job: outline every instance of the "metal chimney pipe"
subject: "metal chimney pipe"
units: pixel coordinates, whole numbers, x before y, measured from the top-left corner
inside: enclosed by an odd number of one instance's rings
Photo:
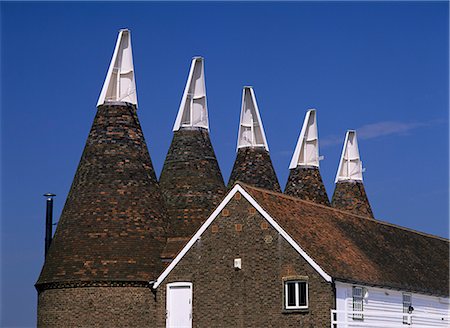
[[[47,257],[48,251],[52,240],[53,208],[53,197],[57,195],[51,193],[47,193],[43,195],[47,198],[46,203],[46,213],[45,234],[45,257]]]

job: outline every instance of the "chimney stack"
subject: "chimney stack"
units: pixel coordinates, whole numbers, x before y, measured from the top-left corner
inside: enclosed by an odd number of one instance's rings
[[[316,109],[310,109],[306,114],[297,144],[289,167],[290,172],[285,190],[285,194],[300,198],[306,200],[329,206],[330,204],[321,176],[319,168],[319,162],[321,158],[319,154],[318,131],[316,113]]]
[[[338,170],[335,181],[336,185],[332,199],[332,206],[336,208],[344,210],[363,216],[374,218],[373,213],[364,188],[362,175],[363,171],[362,162],[360,157],[356,133],[354,130],[348,130],[346,134]]]
[[[53,215],[53,198],[57,195],[50,193],[45,193],[47,194],[42,195],[46,197],[46,213],[45,234],[45,257],[47,257],[48,251],[49,250],[52,239],[52,235]]]

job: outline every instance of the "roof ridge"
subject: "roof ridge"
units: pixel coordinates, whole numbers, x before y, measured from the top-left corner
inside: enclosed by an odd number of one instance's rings
[[[351,212],[324,205],[292,196],[266,189],[249,185],[242,182],[238,180],[233,185],[239,184],[245,189],[253,189],[264,192],[264,193],[271,194],[291,200],[298,202],[307,204],[312,205],[337,212],[344,213],[344,214],[363,219],[368,220],[375,223],[385,225],[399,229],[418,234],[423,236],[440,240],[450,243],[450,240],[446,238],[431,234],[412,229],[412,228],[405,227],[392,223],[385,221],[355,214]]]

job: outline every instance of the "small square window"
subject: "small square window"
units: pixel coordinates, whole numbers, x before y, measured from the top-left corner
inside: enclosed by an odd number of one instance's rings
[[[287,310],[308,309],[308,285],[307,281],[289,280],[284,282],[285,305],[285,309]]]

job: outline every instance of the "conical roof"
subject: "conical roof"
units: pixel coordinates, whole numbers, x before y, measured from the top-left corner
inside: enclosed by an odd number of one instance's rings
[[[298,166],[295,168],[290,170],[289,176],[287,182],[284,193],[291,196],[297,197],[301,199],[311,201],[320,204],[329,206],[330,204],[326,190],[318,167],[312,167]]]
[[[232,187],[237,180],[253,186],[280,192],[281,190],[270,156],[267,142],[254,91],[252,87],[247,86],[243,88],[240,121],[237,145],[237,155],[230,177],[228,184],[228,188]]]
[[[173,139],[166,157],[160,178],[160,184],[170,219],[169,228],[169,237],[190,237],[208,217],[222,199],[225,193],[224,182],[210,139],[207,129],[182,129],[174,132]]]
[[[166,241],[167,213],[137,115],[137,102],[131,46],[130,30],[120,30],[110,66],[97,105],[97,112],[52,242],[37,284],[38,288],[44,284],[89,281],[120,281],[147,282],[155,278],[162,269],[160,255]]]
[[[175,124],[173,138],[165,160],[159,182],[164,196],[166,206],[170,219],[168,233],[170,237],[189,237],[195,233],[200,226],[208,217],[221,200],[226,191],[223,179],[212,145],[209,134],[209,125],[207,107],[204,68],[204,59],[196,56],[192,61],[188,78]]]
[[[356,133],[354,130],[349,130],[346,134],[340,161],[335,181],[336,185],[332,199],[332,206],[341,209],[360,215],[362,215],[373,218],[374,216],[364,187],[363,182],[363,167],[359,152],[359,150]]]
[[[335,188],[332,199],[331,206],[335,208],[341,209],[359,215],[374,218],[374,217],[367,195],[365,190],[364,185],[361,181],[340,181],[342,182],[337,182]]]
[[[290,172],[285,189],[285,193],[302,199],[312,201],[324,205],[330,205],[330,203],[322,179],[319,168],[319,162],[320,158],[319,153],[318,136],[317,117],[315,108],[307,111],[297,144],[290,165]]]
[[[159,256],[164,246],[166,221],[163,201],[136,112],[136,106],[126,103],[99,106],[57,228],[37,285],[48,283],[78,281],[150,281],[161,271],[162,267]]]

